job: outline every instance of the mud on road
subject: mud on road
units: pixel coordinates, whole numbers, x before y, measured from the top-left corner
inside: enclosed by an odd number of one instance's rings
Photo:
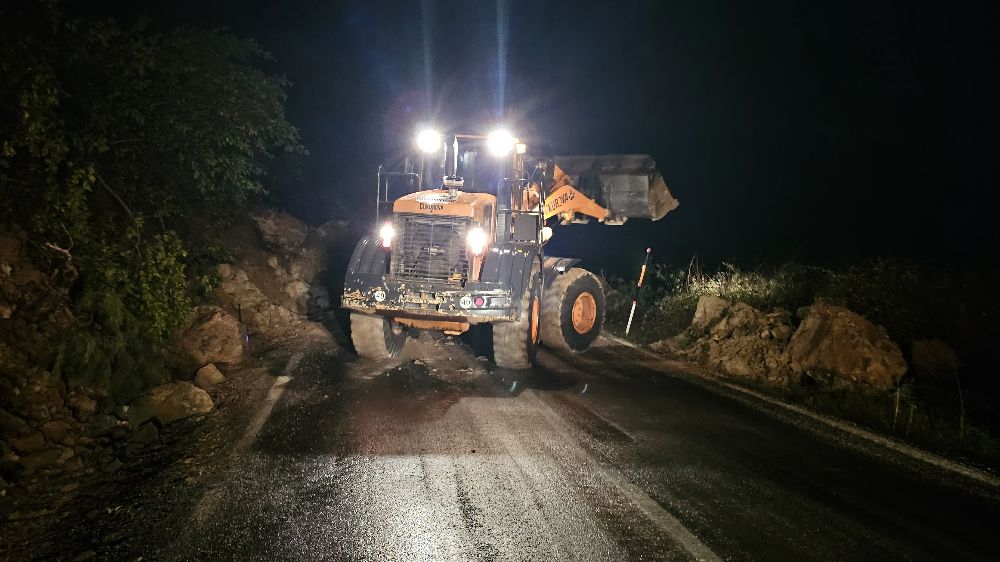
[[[201,423],[168,429],[168,444],[112,479],[91,483],[68,495],[49,513],[6,523],[0,552],[6,559],[113,559],[368,560],[879,559],[995,559],[1000,557],[1000,541],[982,525],[1000,520],[997,503],[943,474],[868,451],[747,402],[735,400],[605,339],[587,354],[566,356],[542,352],[535,370],[507,373],[481,358],[459,338],[422,336],[409,344],[403,357],[385,362],[360,361],[348,352],[317,349],[271,355],[232,377],[218,411]]]

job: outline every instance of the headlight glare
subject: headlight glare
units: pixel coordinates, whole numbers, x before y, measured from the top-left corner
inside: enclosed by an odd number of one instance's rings
[[[517,143],[517,139],[506,130],[497,130],[487,135],[487,145],[491,153],[496,156],[503,156],[511,153]]]
[[[486,248],[488,241],[488,236],[486,232],[483,228],[476,226],[469,230],[467,234],[466,240],[469,251],[474,255],[478,256],[482,254]]]
[[[443,138],[440,133],[433,129],[424,129],[417,134],[416,141],[417,146],[422,152],[429,153],[433,153],[438,151],[443,146]]]
[[[390,248],[394,237],[396,233],[394,228],[391,223],[386,223],[379,229],[379,237],[381,241],[381,245],[385,248]]]

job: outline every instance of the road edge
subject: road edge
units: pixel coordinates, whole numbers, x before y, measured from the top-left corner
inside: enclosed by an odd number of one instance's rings
[[[601,337],[618,344],[626,346],[639,352],[652,359],[674,361],[687,367],[684,372],[716,385],[809,419],[866,441],[875,445],[943,470],[969,479],[992,488],[993,492],[1000,493],[1000,477],[989,472],[970,466],[874,432],[851,422],[833,417],[799,405],[789,403],[755,390],[703,373],[700,367],[671,359],[646,348],[602,330]]]

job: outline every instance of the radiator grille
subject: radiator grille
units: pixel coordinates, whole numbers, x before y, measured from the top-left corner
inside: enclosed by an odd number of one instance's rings
[[[390,273],[394,277],[435,281],[462,286],[467,279],[469,266],[466,248],[466,234],[472,219],[457,217],[423,216],[396,215],[395,220],[396,235],[392,256]]]

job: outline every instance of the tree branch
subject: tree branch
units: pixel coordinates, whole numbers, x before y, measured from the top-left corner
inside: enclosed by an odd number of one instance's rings
[[[119,195],[109,186],[102,176],[97,175],[98,182],[107,192],[113,196],[125,211],[129,217],[129,218],[134,220],[134,214]]]

